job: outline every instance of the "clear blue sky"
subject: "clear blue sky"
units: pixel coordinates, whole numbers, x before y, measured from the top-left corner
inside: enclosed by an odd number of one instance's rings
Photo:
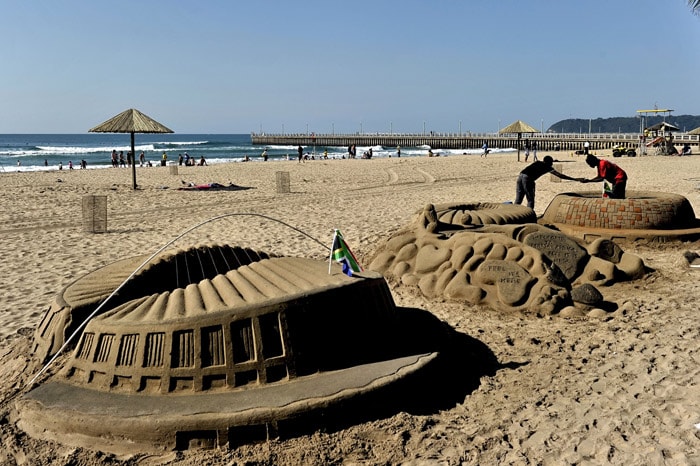
[[[81,133],[128,108],[136,108],[180,133],[304,132],[386,132],[457,131],[461,131],[492,132],[518,119],[545,129],[560,119],[634,116],[639,108],[672,108],[675,115],[700,114],[700,20],[692,14],[686,0],[526,0],[276,1],[210,0],[188,1],[0,0],[0,133]]]

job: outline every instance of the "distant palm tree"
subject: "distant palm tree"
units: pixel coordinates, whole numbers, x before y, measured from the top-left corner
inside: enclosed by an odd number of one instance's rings
[[[691,8],[694,14],[700,15],[700,0],[688,0],[688,4]]]

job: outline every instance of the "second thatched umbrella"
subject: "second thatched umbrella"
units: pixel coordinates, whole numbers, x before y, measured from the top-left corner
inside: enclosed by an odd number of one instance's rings
[[[173,133],[173,131],[156,121],[135,109],[128,109],[99,125],[89,130],[89,132],[110,133],[130,133],[131,137],[131,158],[133,185],[133,189],[137,189],[135,162],[136,158],[135,149],[135,133]]]
[[[517,142],[517,153],[518,161],[520,161],[520,143],[521,137],[523,133],[539,133],[540,131],[520,120],[517,121],[499,130],[499,134],[517,134],[518,137]]]

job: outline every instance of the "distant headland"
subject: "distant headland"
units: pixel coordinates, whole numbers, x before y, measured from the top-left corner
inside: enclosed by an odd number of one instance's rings
[[[639,133],[641,128],[641,119],[638,115],[631,117],[612,117],[606,118],[584,119],[578,118],[561,120],[551,125],[546,131],[549,133]],[[672,124],[684,132],[700,127],[700,116],[688,115],[682,115],[678,116],[670,115],[664,116],[646,116],[644,121],[645,128],[665,121]]]

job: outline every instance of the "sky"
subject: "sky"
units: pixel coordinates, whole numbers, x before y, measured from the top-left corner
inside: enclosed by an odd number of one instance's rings
[[[493,132],[519,119],[541,130],[561,120],[636,116],[637,109],[673,108],[673,115],[700,115],[700,18],[692,13],[686,0],[488,0],[372,0],[335,1],[125,0],[114,2],[87,0],[0,0],[0,133],[82,133],[128,108],[136,108],[179,133],[328,133]]]

